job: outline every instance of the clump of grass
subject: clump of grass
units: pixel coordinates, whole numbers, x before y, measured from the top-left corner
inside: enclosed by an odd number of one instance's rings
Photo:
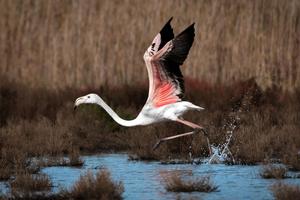
[[[287,177],[286,172],[287,174],[287,169],[283,166],[270,165],[266,165],[264,166],[263,166],[260,172],[260,176],[263,178],[268,179],[276,178],[274,179],[282,179]]]
[[[48,176],[44,174],[30,174],[26,172],[24,172],[16,175],[15,180],[10,183],[12,196],[16,198],[23,196],[24,197],[33,196],[36,191],[46,192],[50,191],[52,185],[50,180]]]
[[[282,183],[278,183],[271,186],[271,189],[275,198],[275,200],[294,200],[299,199],[300,195],[300,186],[284,184]]]
[[[79,167],[83,165],[84,163],[84,161],[80,158],[79,151],[77,150],[72,149],[72,150],[68,156],[69,158],[69,166]]]
[[[122,193],[124,192],[124,188],[122,182],[118,182],[118,183],[115,182],[111,179],[109,171],[104,169],[102,169],[94,176],[91,171],[89,171],[85,174],[80,176],[80,179],[75,183],[73,187],[69,192],[68,196],[69,196],[74,199],[122,199]]]
[[[183,173],[179,171],[175,171],[170,173],[171,172],[166,173],[162,172],[161,175],[164,181],[166,191],[179,192],[192,192],[196,191],[201,192],[212,192],[217,190],[219,186],[213,185],[215,184],[211,181],[210,176],[206,176],[196,177],[192,180],[187,180],[187,177],[183,177]],[[188,174],[191,175],[193,174]]]

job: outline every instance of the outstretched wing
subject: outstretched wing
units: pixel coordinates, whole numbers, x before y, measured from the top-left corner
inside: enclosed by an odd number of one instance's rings
[[[194,24],[192,24],[177,36],[173,39],[167,42],[163,41],[161,38],[168,38],[167,36],[163,36],[162,32],[155,37],[152,44],[147,50],[144,55],[145,62],[147,67],[149,78],[149,93],[147,103],[152,103],[153,107],[158,107],[172,103],[180,101],[183,95],[184,91],[184,82],[182,74],[180,70],[180,65],[182,65],[186,58],[194,40],[195,32],[194,28]],[[172,31],[169,20],[162,30],[167,26],[169,31],[168,32]],[[160,46],[156,46],[157,41]],[[153,48],[150,47],[154,46]]]
[[[153,56],[158,51],[165,46],[165,44],[174,38],[174,35],[173,30],[170,24],[171,20],[172,22],[173,17],[171,17],[161,30],[156,36],[153,40],[152,43],[147,50],[146,53],[149,53],[150,56]]]

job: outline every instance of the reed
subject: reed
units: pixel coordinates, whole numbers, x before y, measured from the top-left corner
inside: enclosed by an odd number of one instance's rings
[[[136,0],[116,1],[105,0],[101,1],[93,0],[86,2],[82,0],[68,1],[48,0],[40,1],[28,0],[22,1],[14,0],[10,1],[0,0],[0,57],[0,74],[7,76],[11,80],[18,81],[33,87],[52,88],[86,88],[92,86],[98,87],[108,84],[112,85],[129,84],[147,84],[147,74],[142,57],[144,52],[156,34],[167,20],[172,16],[175,33],[180,33],[189,23],[196,22],[196,36],[195,43],[185,64],[182,68],[186,76],[208,81],[212,83],[230,83],[239,79],[256,77],[259,85],[265,88],[275,85],[279,86],[286,90],[293,90],[300,87],[299,53],[300,49],[299,41],[300,29],[300,2],[296,0],[284,1],[280,0],[230,1],[191,1],[171,0],[161,1],[157,0],[144,2]]]

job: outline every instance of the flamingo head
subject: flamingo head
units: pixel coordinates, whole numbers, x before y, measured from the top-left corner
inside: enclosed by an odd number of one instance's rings
[[[74,107],[74,111],[79,105],[84,104],[97,104],[99,102],[99,98],[101,98],[96,94],[92,93],[78,98],[75,100]]]

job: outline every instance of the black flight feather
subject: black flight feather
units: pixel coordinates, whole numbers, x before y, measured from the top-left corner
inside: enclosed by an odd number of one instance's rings
[[[173,39],[171,43],[171,49],[166,52],[162,57],[161,63],[164,67],[163,68],[165,73],[170,77],[177,87],[179,87],[181,92],[178,96],[181,98],[184,92],[184,83],[183,76],[180,69],[180,65],[182,65],[186,58],[193,43],[195,34],[194,23],[188,27]]]
[[[160,32],[161,38],[161,42],[158,49],[159,50],[164,47],[165,44],[174,38],[174,35],[173,30],[170,24],[171,20],[172,22],[173,17],[171,17],[161,30]]]

